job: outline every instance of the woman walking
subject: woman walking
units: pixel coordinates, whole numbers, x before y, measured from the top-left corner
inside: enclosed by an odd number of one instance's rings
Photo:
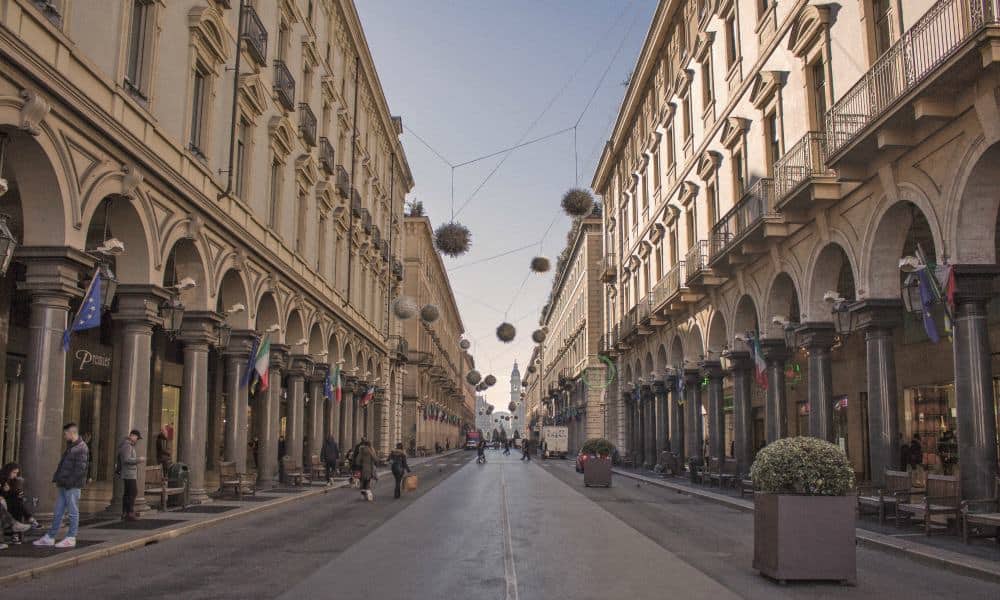
[[[374,496],[372,488],[372,480],[376,479],[376,468],[377,460],[368,440],[363,440],[357,451],[357,455],[355,461],[360,471],[361,489],[362,495],[369,501],[374,501]]]
[[[408,473],[412,471],[408,465],[406,453],[404,452],[402,443],[397,443],[396,448],[391,452],[389,457],[391,464],[391,470],[395,480],[394,498],[401,498],[401,483],[404,473]]]

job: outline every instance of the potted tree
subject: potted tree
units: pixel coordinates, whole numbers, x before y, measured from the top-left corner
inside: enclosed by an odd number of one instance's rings
[[[579,462],[582,462],[582,469],[584,476],[584,483],[586,487],[595,486],[611,487],[611,469],[612,465],[611,456],[614,451],[614,445],[605,438],[593,438],[586,441],[581,448]]]
[[[849,493],[855,485],[853,470],[845,454],[835,445],[814,437],[795,437],[778,440],[768,445],[758,453],[750,472],[754,485],[754,552],[753,567],[763,575],[778,580],[834,580],[856,583],[855,530],[854,498]]]

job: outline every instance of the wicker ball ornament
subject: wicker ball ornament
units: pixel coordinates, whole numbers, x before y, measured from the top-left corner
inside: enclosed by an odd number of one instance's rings
[[[463,350],[467,350],[471,347],[471,343],[470,341],[466,339],[462,339],[459,343],[459,347]]]
[[[527,369],[527,372],[531,374],[532,374],[536,373],[537,369],[534,365],[530,365]]]
[[[572,217],[580,217],[588,215],[593,209],[594,201],[592,194],[588,191],[580,188],[574,188],[565,193],[562,199],[561,205],[565,213]]]
[[[496,334],[499,340],[504,343],[509,343],[514,340],[516,333],[515,327],[511,323],[504,322],[497,327]]]
[[[434,237],[434,243],[439,252],[446,255],[454,258],[465,254],[469,249],[471,245],[471,232],[465,225],[452,221],[441,225],[435,230]]]
[[[435,322],[440,317],[440,312],[437,306],[433,304],[425,304],[420,310],[420,317],[422,321],[429,323]]]
[[[396,317],[402,320],[406,320],[415,316],[418,312],[418,308],[415,302],[410,297],[403,295],[401,295],[393,301],[392,309]]]
[[[495,376],[491,374],[485,377],[484,382],[488,387],[491,387],[496,384],[497,380]]]
[[[532,258],[530,265],[531,270],[536,273],[544,273],[550,270],[551,266],[550,260],[548,258],[540,256]]]
[[[466,374],[466,379],[469,384],[474,386],[478,385],[481,381],[482,377],[479,371],[475,370],[471,370]]]
[[[534,342],[539,344],[543,342],[546,338],[546,332],[542,329],[538,329],[533,332],[531,337]]]

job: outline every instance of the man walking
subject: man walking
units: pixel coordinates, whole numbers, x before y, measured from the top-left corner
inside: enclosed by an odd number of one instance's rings
[[[326,474],[328,485],[332,485],[336,470],[340,452],[336,441],[332,434],[325,440],[321,450],[321,461],[325,464]]]
[[[139,430],[133,429],[120,445],[118,449],[116,473],[118,472],[124,484],[122,515],[122,521],[134,521],[138,519],[134,506],[138,493],[137,481],[138,471],[138,466],[144,459],[137,457],[135,446],[138,440],[142,439]]]
[[[527,440],[522,440],[522,455],[521,460],[526,460],[530,462],[531,459],[530,444]]]
[[[156,438],[156,457],[157,463],[161,466],[164,477],[167,475],[172,464],[172,455],[171,444],[165,425],[158,434]]]
[[[33,543],[37,546],[54,546],[58,548],[72,548],[76,546],[76,539],[79,523],[79,510],[78,506],[81,489],[85,482],[89,458],[89,449],[80,437],[76,423],[71,422],[64,425],[63,432],[67,446],[62,455],[52,481],[58,486],[52,525],[46,534]],[[55,539],[61,526],[62,520],[67,512],[69,517],[69,527],[66,537],[56,544]]]

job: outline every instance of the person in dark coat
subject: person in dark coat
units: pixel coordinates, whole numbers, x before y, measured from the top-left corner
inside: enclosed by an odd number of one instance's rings
[[[57,492],[52,525],[45,535],[33,543],[37,546],[54,546],[60,548],[72,548],[76,546],[76,537],[79,525],[79,510],[78,506],[81,490],[85,483],[89,460],[89,450],[86,444],[80,437],[76,423],[66,423],[63,429],[66,448],[61,457],[52,480],[57,486]],[[55,539],[62,524],[62,518],[68,513],[69,519],[69,529],[65,538],[56,544]]]
[[[20,476],[20,466],[16,463],[7,463],[0,472],[0,509],[9,514],[9,519],[3,518],[3,524],[4,534],[10,535],[13,543],[18,544],[23,541],[23,532],[31,528],[38,527],[38,523],[34,518],[25,501],[24,481]],[[5,546],[0,542],[0,549]]]
[[[156,438],[156,458],[157,462],[161,467],[164,475],[168,474],[172,461],[172,457],[171,444],[165,427],[162,427]]]
[[[908,466],[914,470],[921,466],[923,462],[923,455],[921,442],[918,434],[914,434],[909,445],[908,458]]]
[[[377,479],[376,473],[377,458],[369,443],[366,438],[361,444],[354,459],[360,473],[361,493],[369,501],[374,501],[374,496],[372,488],[371,490],[373,480]]]
[[[407,459],[406,453],[404,452],[402,443],[397,443],[396,448],[390,453],[389,458],[391,465],[391,470],[395,480],[394,498],[401,498],[401,482],[405,473],[411,472]]]
[[[116,474],[121,477],[124,487],[122,502],[122,520],[133,521],[138,519],[134,506],[138,493],[137,479],[139,466],[145,457],[138,457],[135,445],[142,438],[139,430],[133,429],[118,447]]]
[[[325,466],[328,484],[333,484],[333,478],[336,473],[337,465],[340,455],[339,447],[333,435],[329,435],[325,441],[321,449],[321,460]]]

